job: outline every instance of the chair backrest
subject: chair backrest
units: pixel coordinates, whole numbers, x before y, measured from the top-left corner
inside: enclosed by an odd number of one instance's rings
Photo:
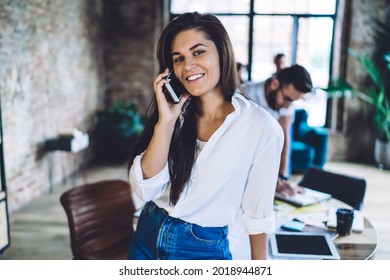
[[[133,225],[133,217],[135,209],[131,195],[130,185],[127,181],[121,180],[106,180],[84,185],[68,190],[61,195],[60,201],[67,215],[70,234],[71,247],[74,259],[126,259],[129,246],[134,232]]]
[[[301,181],[300,180],[299,185],[313,189],[331,194],[335,198],[341,201],[346,203],[352,207],[357,210],[362,210],[363,204],[366,188],[366,183],[365,179],[360,178],[336,173],[324,170],[316,167],[313,167],[306,170]]]
[[[304,109],[298,108],[300,109],[295,109],[294,118],[293,124],[291,128],[292,130],[292,139],[294,140],[298,140],[303,138],[309,128],[308,123],[307,125],[308,118],[308,114],[306,110]]]

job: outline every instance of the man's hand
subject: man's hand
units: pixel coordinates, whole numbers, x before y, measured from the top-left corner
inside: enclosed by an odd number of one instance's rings
[[[304,193],[304,189],[296,184],[290,183],[289,181],[282,179],[280,179],[277,181],[276,192],[280,194],[284,197],[294,196],[297,193]]]

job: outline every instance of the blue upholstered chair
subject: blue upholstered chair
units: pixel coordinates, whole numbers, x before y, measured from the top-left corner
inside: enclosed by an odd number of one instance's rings
[[[295,109],[295,116],[291,130],[291,150],[290,169],[292,174],[303,173],[308,168],[312,166],[323,167],[327,160],[328,132],[326,128],[309,126],[307,122],[308,114],[305,109]]]

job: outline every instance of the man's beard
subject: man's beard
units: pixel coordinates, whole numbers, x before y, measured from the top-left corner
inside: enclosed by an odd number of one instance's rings
[[[268,95],[268,104],[271,109],[278,111],[281,108],[278,108],[276,100],[277,99],[277,95],[279,88],[275,90],[271,90]]]

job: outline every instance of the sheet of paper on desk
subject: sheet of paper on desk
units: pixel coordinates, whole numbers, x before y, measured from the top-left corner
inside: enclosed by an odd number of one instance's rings
[[[305,192],[301,194],[295,194],[294,196],[286,197],[283,196],[278,193],[275,194],[275,198],[292,204],[300,207],[309,205],[317,203],[328,199],[331,198],[331,195],[323,192],[321,192],[307,188],[303,188]]]
[[[274,210],[281,212],[289,212],[293,211],[297,209],[297,207],[282,201],[279,201],[275,200],[274,203]]]
[[[324,221],[325,223],[328,219],[328,215],[329,207],[328,208],[325,204],[319,203],[315,203],[317,204],[312,204],[308,206],[295,208],[295,210],[290,212],[291,217],[302,221],[306,223],[305,224],[318,227],[325,227]]]
[[[306,225],[305,229],[304,227],[304,232],[324,233],[326,233],[333,239],[335,239],[338,235],[335,229],[332,229],[324,227],[320,227],[308,225]]]
[[[362,232],[364,229],[364,221],[363,214],[362,212],[358,210],[354,210],[355,217],[354,218],[352,226],[352,231],[355,232]],[[337,221],[336,212],[338,208],[331,208],[330,210],[329,208],[328,217],[327,226],[331,228],[336,228],[337,225]]]

